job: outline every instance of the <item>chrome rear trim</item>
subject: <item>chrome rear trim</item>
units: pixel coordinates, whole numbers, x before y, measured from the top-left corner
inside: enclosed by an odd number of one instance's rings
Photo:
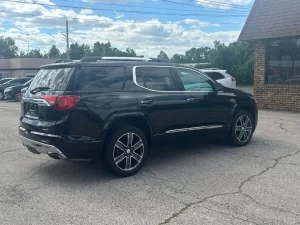
[[[214,129],[222,128],[225,126],[221,125],[212,125],[208,126],[204,126],[194,127],[188,128],[178,129],[170,130],[166,132],[167,134],[174,133],[182,132],[193,131],[199,130]]]
[[[22,100],[24,102],[30,102],[38,104],[36,105],[45,106],[50,106],[50,105],[46,100],[42,99],[29,98],[23,97]]]
[[[67,159],[67,157],[58,149],[54,146],[39,142],[31,140],[20,135],[22,143],[25,147],[34,149],[36,151],[39,153],[47,154],[51,154],[52,153],[57,154],[63,159]]]
[[[48,137],[61,138],[61,136],[57,135],[44,133],[40,132],[37,132],[33,131],[29,132],[24,128],[20,126],[19,129],[25,132],[26,133],[34,134],[36,135]]]

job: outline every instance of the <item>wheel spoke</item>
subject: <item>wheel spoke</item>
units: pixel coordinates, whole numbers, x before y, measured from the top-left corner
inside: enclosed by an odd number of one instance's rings
[[[116,145],[115,143],[115,147],[116,147],[121,150],[124,151],[125,151],[126,146],[121,142],[120,141],[117,141]]]
[[[246,126],[245,131],[250,132],[252,131],[252,127],[247,127]]]
[[[247,115],[246,117],[246,121],[244,123],[244,127],[247,127],[248,123],[249,123],[250,119]]]
[[[238,139],[240,142],[244,134],[244,131],[241,131],[238,137]]]
[[[132,147],[133,151],[135,151],[142,147],[143,146],[143,142],[144,141],[140,140]]]
[[[242,126],[236,126],[235,130],[236,128],[236,131],[242,131]]]
[[[114,159],[114,160],[117,165],[121,162],[126,158],[124,153],[122,153],[122,154]]]
[[[131,157],[135,159],[139,164],[141,160],[141,156],[135,153],[134,154],[133,152]]]
[[[132,147],[133,135],[133,133],[128,133],[127,135],[127,139],[128,143],[127,141],[127,147]]]
[[[245,139],[243,140],[246,141],[248,140],[248,136],[247,132],[244,132],[244,135],[243,135]]]
[[[127,170],[131,168],[131,157],[126,157],[126,164],[125,169]]]

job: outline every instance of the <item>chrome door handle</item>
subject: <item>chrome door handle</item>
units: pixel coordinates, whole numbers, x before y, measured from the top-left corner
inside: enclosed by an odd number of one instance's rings
[[[192,97],[193,98],[188,98],[187,101],[189,103],[193,103],[197,102],[197,99]]]
[[[150,99],[145,99],[147,100],[143,100],[142,99],[141,104],[151,104],[153,101]]]

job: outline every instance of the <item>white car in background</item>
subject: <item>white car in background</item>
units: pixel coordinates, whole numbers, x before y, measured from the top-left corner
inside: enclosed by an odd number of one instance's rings
[[[200,71],[204,72],[205,74],[213,80],[221,84],[226,87],[232,88],[236,88],[236,82],[235,78],[230,75],[226,70],[222,70],[215,68],[210,68],[206,69],[201,69]]]

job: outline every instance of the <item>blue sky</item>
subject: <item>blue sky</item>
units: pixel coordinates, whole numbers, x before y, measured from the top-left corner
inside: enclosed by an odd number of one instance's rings
[[[55,44],[63,51],[65,47],[65,41],[62,34],[65,30],[65,22],[68,18],[70,29],[70,37],[71,43],[78,42],[92,45],[96,41],[105,42],[110,41],[112,45],[121,49],[132,47],[140,54],[151,56],[156,56],[160,50],[166,51],[170,56],[175,53],[183,53],[191,47],[212,46],[213,40],[219,40],[227,44],[236,40],[246,20],[254,0],[21,0],[0,0],[0,36],[12,36],[21,50],[27,51],[28,41],[31,49],[47,50],[51,45]]]

